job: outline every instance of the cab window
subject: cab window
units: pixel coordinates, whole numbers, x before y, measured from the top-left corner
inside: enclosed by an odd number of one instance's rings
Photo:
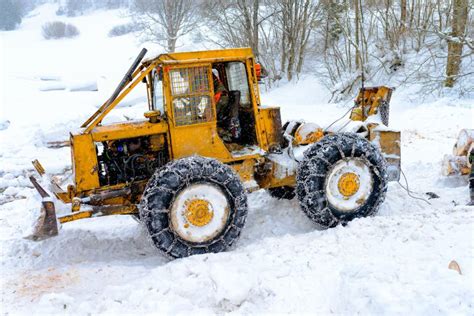
[[[171,86],[172,102],[174,121],[177,126],[196,124],[212,121],[213,117],[213,113],[211,103],[211,91],[209,81],[209,77],[210,67],[206,66],[197,66],[199,67],[176,68],[169,71]]]
[[[240,105],[245,108],[250,106],[251,102],[250,101],[250,96],[248,83],[246,71],[245,64],[241,62],[230,62],[226,64],[226,70],[229,90],[236,90],[240,91]]]
[[[162,79],[159,75],[158,72],[154,71],[153,78],[153,106],[154,110],[160,111],[163,115],[164,111],[164,105],[163,88],[163,84]]]

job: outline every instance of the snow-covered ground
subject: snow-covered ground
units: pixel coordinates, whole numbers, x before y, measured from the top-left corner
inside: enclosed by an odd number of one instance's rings
[[[416,91],[397,89],[392,98],[390,118],[392,126],[402,131],[402,168],[415,195],[427,199],[426,192],[435,192],[441,198],[424,201],[411,198],[396,182],[390,184],[386,200],[376,216],[353,221],[345,227],[319,231],[301,211],[296,200],[280,202],[261,190],[249,195],[249,216],[241,238],[232,251],[171,261],[160,255],[150,243],[141,227],[130,217],[113,217],[82,220],[64,225],[58,237],[36,243],[22,238],[29,233],[41,200],[29,183],[27,175],[34,174],[30,161],[38,157],[50,174],[67,174],[70,170],[70,148],[52,149],[46,147],[46,142],[67,139],[68,132],[76,128],[96,109],[139,51],[140,45],[132,35],[107,38],[109,29],[125,20],[118,11],[100,12],[67,20],[79,28],[81,35],[75,39],[52,41],[42,40],[40,28],[43,22],[54,19],[54,7],[47,5],[34,12],[16,32],[0,32],[0,199],[1,290],[0,313],[5,314],[81,314],[226,313],[397,314],[474,314],[474,207],[465,206],[468,201],[467,180],[461,177],[446,178],[440,173],[443,154],[450,153],[460,128],[474,127],[474,100],[449,98],[419,101]],[[328,92],[313,78],[308,76],[295,83],[284,84],[262,95],[265,104],[281,106],[283,120],[303,118],[321,125],[329,124],[347,111],[347,104],[327,104]],[[110,120],[141,115],[145,108],[141,95],[137,94],[124,106],[111,113]],[[70,91],[89,82],[97,83],[99,91]],[[41,91],[53,84],[44,77],[55,80],[65,90]],[[457,260],[463,275],[447,268],[450,260]]]

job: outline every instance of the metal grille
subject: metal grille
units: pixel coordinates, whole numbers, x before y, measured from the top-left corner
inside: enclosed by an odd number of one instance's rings
[[[210,102],[210,97],[206,95],[201,96],[192,96],[186,97],[174,98],[173,103],[175,123],[178,126],[207,122],[211,121],[212,117]]]
[[[195,67],[174,69],[170,71],[171,87],[173,99],[173,109],[175,122],[177,126],[208,122],[212,120],[212,112],[208,72],[209,68],[205,66],[203,67]]]

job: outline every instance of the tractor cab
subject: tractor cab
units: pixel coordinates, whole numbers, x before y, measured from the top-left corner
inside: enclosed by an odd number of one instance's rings
[[[215,157],[223,161],[229,161],[268,150],[270,146],[277,147],[281,140],[281,122],[278,108],[260,108],[257,68],[250,48],[213,51],[165,54],[144,62],[145,66],[153,68],[146,79],[150,112],[145,113],[151,122],[167,121],[173,157],[181,157],[196,154]],[[265,124],[264,118],[269,112],[278,124]]]
[[[142,61],[147,50],[141,52],[111,97],[81,126],[81,130],[71,134],[72,155],[74,183],[67,196],[83,195],[112,186],[144,185],[156,169],[173,160],[194,155],[209,157],[231,164],[249,181],[253,180],[253,164],[267,152],[278,151],[282,143],[280,111],[278,107],[262,107],[260,103],[257,70],[251,48],[232,49],[164,54]],[[134,89],[143,84],[146,88],[148,107],[143,120],[109,124],[101,124],[104,117]],[[238,121],[239,133],[232,133],[232,120]],[[85,152],[89,159],[82,159]],[[131,200],[138,200],[138,195]]]

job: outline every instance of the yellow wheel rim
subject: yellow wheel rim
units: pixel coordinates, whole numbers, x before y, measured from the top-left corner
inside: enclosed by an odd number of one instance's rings
[[[231,208],[227,197],[220,187],[209,183],[195,183],[189,185],[178,193],[173,202],[169,213],[171,224],[171,230],[184,240],[190,242],[198,243],[210,241],[224,231],[228,224]]]
[[[338,189],[345,199],[347,199],[354,195],[354,194],[358,192],[360,185],[359,176],[356,174],[351,172],[347,172],[342,175],[339,179],[338,184]]]
[[[185,217],[187,221],[191,224],[195,226],[200,227],[204,226],[210,223],[214,215],[214,213],[211,204],[207,200],[201,199],[193,199],[185,201]]]
[[[351,158],[349,159],[342,159],[334,164],[331,170],[329,170],[325,183],[325,191],[327,200],[332,207],[342,212],[352,212],[364,205],[373,192],[373,179],[371,171],[365,159],[359,158]]]

